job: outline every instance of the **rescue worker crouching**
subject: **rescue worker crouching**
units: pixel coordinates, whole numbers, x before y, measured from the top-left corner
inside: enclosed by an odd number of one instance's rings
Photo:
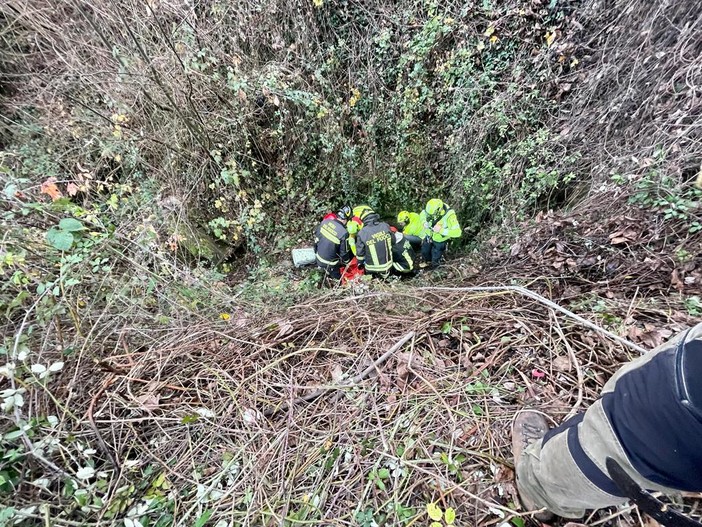
[[[424,230],[425,237],[421,248],[423,261],[421,267],[431,266],[431,268],[436,268],[439,264],[446,250],[449,240],[459,238],[462,232],[455,211],[449,207],[441,199],[432,199],[427,202],[425,209],[421,212],[420,217]]]
[[[406,239],[410,242],[415,252],[420,252],[422,243],[425,236],[425,231],[420,214],[406,211],[401,211],[397,217],[398,224],[402,225],[402,233]]]
[[[363,226],[356,236],[356,254],[359,268],[365,269],[365,273],[385,278],[389,275],[393,265],[392,254],[392,246],[393,238],[392,233],[388,224],[380,221],[380,216],[376,213],[371,211],[366,213],[363,222]]]
[[[392,255],[393,265],[392,274],[403,277],[411,277],[416,275],[418,271],[417,266],[418,262],[416,253],[408,237],[399,232],[393,232]]]
[[[344,206],[335,214],[327,215],[317,228],[315,232],[315,239],[314,248],[318,267],[324,270],[327,275],[335,279],[340,279],[342,268],[350,262],[353,256],[349,244],[349,234],[345,226],[351,218],[352,212],[350,206]]]
[[[353,254],[356,255],[356,240],[358,232],[362,229],[364,219],[370,214],[375,212],[367,205],[360,205],[353,208],[351,216],[346,226],[349,236],[348,240],[349,242],[349,246]]]

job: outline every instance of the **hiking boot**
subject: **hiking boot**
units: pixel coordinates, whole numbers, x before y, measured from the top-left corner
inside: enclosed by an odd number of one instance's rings
[[[534,442],[542,439],[548,430],[547,420],[538,412],[531,410],[521,411],[515,418],[512,427],[512,437],[515,472],[521,458],[525,449]],[[527,510],[536,510],[540,508],[520,490],[520,484],[517,478],[516,484],[522,506]],[[547,522],[553,520],[554,514],[548,511],[543,511],[534,514],[535,519],[542,522]]]

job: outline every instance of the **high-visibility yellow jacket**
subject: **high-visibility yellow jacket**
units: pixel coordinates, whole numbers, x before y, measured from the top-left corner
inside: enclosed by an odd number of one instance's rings
[[[421,222],[425,230],[425,236],[431,236],[432,241],[441,242],[460,237],[462,233],[455,211],[449,208],[443,216],[436,221],[429,217],[425,210],[420,215]],[[439,232],[435,232],[434,229],[437,225],[440,226]]]
[[[368,215],[374,213],[373,209],[367,205],[360,205],[353,208],[352,213],[352,219],[348,222],[346,227],[349,234],[348,241],[348,245],[354,256],[357,254],[356,241],[357,234],[363,227],[363,222]]]
[[[348,244],[354,256],[356,255],[356,238],[358,233],[363,226],[362,221],[355,215],[351,220],[349,220],[346,226],[347,231],[349,235],[348,238]]]
[[[423,222],[419,214],[413,212],[409,212],[409,221],[404,225],[403,232],[404,235],[410,235],[419,237],[423,239],[425,235]]]

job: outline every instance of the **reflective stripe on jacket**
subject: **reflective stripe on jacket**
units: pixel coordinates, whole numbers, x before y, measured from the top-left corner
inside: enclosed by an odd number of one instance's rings
[[[416,255],[409,240],[401,234],[395,234],[395,240],[392,246],[393,267],[396,271],[406,273],[413,272],[415,265]]]
[[[420,214],[421,222],[426,229],[425,236],[431,235],[432,240],[438,242],[443,242],[447,240],[460,237],[462,233],[461,228],[458,222],[456,214],[453,209],[448,209],[448,211],[438,220],[431,224],[432,219],[427,217],[426,211],[424,211]],[[437,234],[433,229],[436,225],[440,225],[441,229]]]
[[[348,233],[342,223],[336,217],[322,221],[315,231],[315,251],[318,264],[322,267],[329,267],[348,263],[352,257],[348,242]]]
[[[356,238],[356,255],[359,262],[364,264],[367,271],[371,272],[382,273],[388,272],[391,268],[393,263],[392,256],[392,245],[393,237],[388,224],[383,222],[374,222],[369,224],[365,224],[362,230],[358,234]]]

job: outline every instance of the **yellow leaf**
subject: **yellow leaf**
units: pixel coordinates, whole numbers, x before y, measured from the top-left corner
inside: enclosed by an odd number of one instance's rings
[[[556,37],[556,35],[555,31],[553,32],[547,32],[545,36],[547,46],[549,46],[550,47],[553,43]]]
[[[316,8],[320,8],[323,6],[324,0],[313,0],[313,3]]]
[[[226,313],[221,313],[220,316],[221,319],[226,321],[230,319],[230,314]]]
[[[426,506],[427,513],[431,519],[438,522],[443,518],[443,513],[440,507],[439,507],[434,503],[428,503]]]
[[[495,27],[491,25],[486,30],[484,34],[484,36],[489,37],[495,32]]]
[[[456,518],[456,513],[454,509],[452,508],[447,508],[445,512],[445,520],[447,524],[453,524]]]
[[[350,107],[354,107],[360,99],[361,97],[360,91],[356,88],[352,88],[352,95],[350,99],[349,100],[349,105]]]
[[[430,527],[443,527],[443,525],[439,522],[432,522],[430,525]]]
[[[496,35],[494,35],[490,37],[490,43],[494,44],[494,43],[498,42],[499,39],[498,38]]]

